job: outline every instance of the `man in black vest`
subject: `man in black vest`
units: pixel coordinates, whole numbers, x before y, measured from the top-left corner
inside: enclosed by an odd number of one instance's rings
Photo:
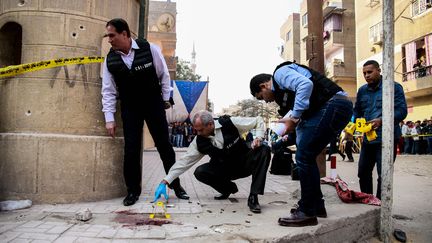
[[[214,198],[217,200],[227,199],[231,194],[237,193],[238,189],[233,180],[247,177],[252,175],[252,182],[248,199],[248,205],[251,211],[255,213],[260,213],[261,209],[258,200],[258,194],[263,195],[267,171],[269,164],[271,155],[269,147],[262,144],[262,138],[264,134],[264,123],[262,117],[236,117],[222,116],[215,122],[210,112],[206,111],[200,111],[194,115],[192,122],[197,135],[189,146],[185,155],[173,165],[168,174],[159,185],[155,193],[155,201],[163,194],[167,200],[166,185],[170,185],[175,179],[199,161],[206,155],[210,156],[210,161],[197,167],[194,173],[195,177],[200,181],[210,186],[222,194]],[[250,149],[240,135],[247,132],[254,128],[256,132],[256,138],[251,142]]]
[[[318,224],[317,217],[326,217],[327,215],[321,190],[319,172],[316,162],[316,157],[324,149],[331,139],[345,127],[352,115],[352,102],[348,100],[347,95],[338,85],[317,72],[305,66],[290,62],[285,62],[278,66],[272,75],[268,74],[259,74],[252,78],[250,84],[251,94],[258,99],[268,102],[276,101],[280,108],[279,113],[285,117],[279,121],[285,123],[286,128],[285,133],[296,132],[296,162],[299,173],[301,190],[301,198],[298,203],[299,207],[291,210],[288,216],[279,218],[278,223],[283,226],[292,226],[296,227]]]
[[[124,176],[128,193],[122,204],[126,206],[133,205],[138,199],[141,192],[141,180],[142,138],[144,119],[147,124],[163,163],[166,173],[175,162],[175,153],[169,140],[168,127],[165,110],[171,107],[169,100],[171,90],[168,69],[161,52],[159,48],[143,39],[132,40],[127,22],[117,17],[107,22],[106,28],[108,40],[112,47],[106,58],[103,66],[102,97],[103,112],[105,112],[106,128],[110,136],[115,137],[116,124],[114,118],[116,106],[117,93],[120,100],[121,117],[123,122],[124,142]],[[183,199],[188,199],[189,197],[181,186],[180,181],[176,180],[171,185],[177,197]]]

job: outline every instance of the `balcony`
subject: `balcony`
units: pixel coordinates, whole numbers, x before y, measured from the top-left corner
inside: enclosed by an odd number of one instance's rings
[[[331,79],[334,80],[338,79],[340,77],[346,77],[347,75],[345,66],[343,61],[336,59],[334,61],[326,66],[326,76]]]
[[[325,53],[330,53],[342,47],[343,47],[344,41],[344,37],[343,32],[333,31],[325,31],[324,36],[324,49]]]
[[[323,18],[325,18],[329,15],[333,13],[337,13],[341,14],[341,13],[346,10],[342,8],[342,0],[324,0],[323,3]]]
[[[428,65],[430,66],[423,67],[410,72],[403,73],[403,82],[401,83],[404,89],[405,94],[409,97],[417,97],[424,96],[432,94],[432,65]]]

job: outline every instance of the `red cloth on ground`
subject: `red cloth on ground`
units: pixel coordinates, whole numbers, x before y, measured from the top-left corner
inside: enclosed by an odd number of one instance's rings
[[[349,189],[347,184],[343,180],[338,177],[335,179],[333,179],[329,177],[325,177],[321,178],[321,183],[326,184],[330,184],[336,187],[336,190],[339,197],[343,202],[348,203],[360,203],[379,206],[381,205],[381,201],[375,196],[373,194],[369,194],[361,192],[354,191]]]

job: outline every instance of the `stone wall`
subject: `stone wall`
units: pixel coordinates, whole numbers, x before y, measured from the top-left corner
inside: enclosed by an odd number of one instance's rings
[[[122,171],[123,145],[122,130],[118,128],[116,140],[107,137],[103,113],[101,111],[101,92],[100,64],[86,64],[54,68],[0,79],[0,200],[9,199],[31,199],[37,202],[67,202],[97,200],[120,196],[125,193]],[[106,22],[113,17],[121,17],[127,20],[134,35],[138,32],[139,2],[135,0],[120,1],[108,0],[71,1],[66,0],[0,0],[0,30],[6,23],[13,22],[22,27],[22,48],[21,63],[25,63],[60,58],[103,55],[101,49]],[[0,43],[1,48],[7,48]]]

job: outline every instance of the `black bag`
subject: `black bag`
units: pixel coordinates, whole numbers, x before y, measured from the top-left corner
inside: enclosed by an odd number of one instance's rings
[[[270,169],[270,173],[276,175],[291,175],[291,165],[293,162],[292,157],[292,153],[289,149],[285,148],[286,149],[280,149],[275,151],[272,161]]]

